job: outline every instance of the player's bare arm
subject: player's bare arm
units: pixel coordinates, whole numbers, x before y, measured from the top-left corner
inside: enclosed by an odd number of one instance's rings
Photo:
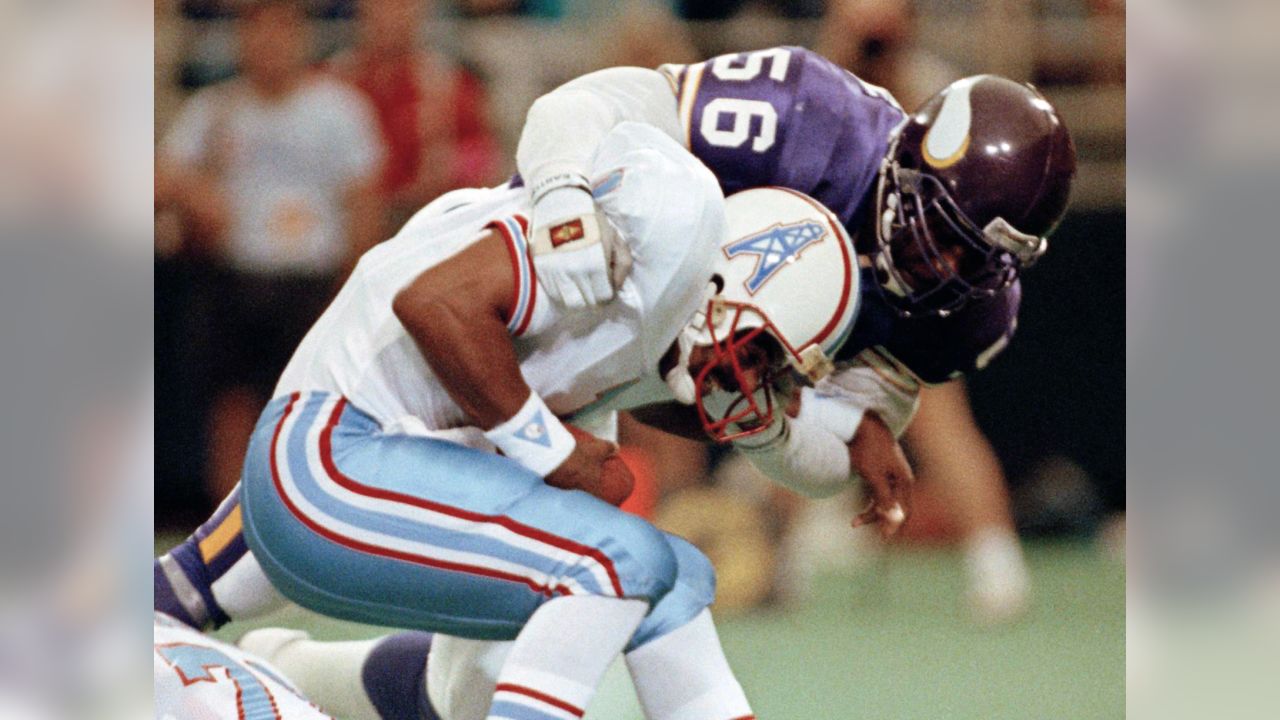
[[[864,415],[855,435],[848,445],[850,465],[866,484],[872,498],[867,508],[854,519],[853,526],[877,525],[882,537],[887,538],[895,534],[911,513],[914,474],[900,444],[887,424],[872,410]]]
[[[496,231],[489,231],[483,238],[455,256],[425,271],[397,294],[393,302],[394,313],[416,343],[427,363],[443,382],[451,398],[480,426],[487,431],[518,412],[530,392],[521,372],[506,326],[515,287],[507,245]]]
[[[511,260],[506,243],[496,231],[489,231],[485,236],[455,256],[425,271],[397,294],[392,309],[452,398],[481,429],[492,430],[517,416],[531,400],[532,393],[522,375],[507,327],[515,289]],[[593,488],[599,484],[602,464],[614,451],[613,444],[582,434],[568,440],[571,449],[566,459],[545,475],[549,484],[559,487]],[[552,417],[545,417],[545,423],[557,422]]]

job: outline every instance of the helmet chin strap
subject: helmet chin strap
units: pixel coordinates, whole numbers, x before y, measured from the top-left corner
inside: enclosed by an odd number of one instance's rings
[[[1027,234],[1018,230],[1002,217],[995,217],[983,230],[984,239],[990,244],[1013,255],[1023,267],[1028,267],[1034,264],[1047,250],[1048,242],[1046,238]]]
[[[693,348],[700,342],[707,343],[706,333],[708,320],[705,309],[699,309],[676,338],[678,353],[677,363],[664,375],[664,380],[678,402],[685,405],[693,405],[697,399],[695,382],[689,371],[688,365]],[[705,289],[701,307],[706,308],[708,302],[719,293],[719,286],[714,282],[709,282]]]
[[[889,292],[899,297],[905,298],[908,294],[908,290],[901,285],[892,270],[892,260],[889,244],[883,240],[892,234],[893,225],[898,219],[899,205],[897,196],[892,194],[884,197],[883,208],[878,229],[878,248],[874,258],[874,262],[879,271],[881,284]]]
[[[678,402],[685,405],[693,405],[696,400],[696,391],[695,382],[689,371],[688,365],[692,349],[699,334],[698,330],[694,328],[694,323],[690,323],[681,331],[676,340],[678,348],[678,359],[674,366],[664,375],[664,380]]]

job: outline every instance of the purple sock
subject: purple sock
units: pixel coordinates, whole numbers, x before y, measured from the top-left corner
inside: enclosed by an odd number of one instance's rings
[[[153,562],[154,588],[154,609],[167,614],[199,630],[219,627],[231,620],[214,598],[212,586],[248,552],[241,527],[238,485],[221,504],[214,514],[189,537]]]
[[[154,559],[153,564],[153,608],[197,630],[201,629],[203,623],[192,615],[178,598],[170,581],[162,569],[159,559]]]
[[[429,633],[409,631],[388,636],[377,644],[366,659],[362,671],[362,681],[367,695],[383,720],[440,720],[431,705],[427,695],[425,678],[427,657],[432,637]]]

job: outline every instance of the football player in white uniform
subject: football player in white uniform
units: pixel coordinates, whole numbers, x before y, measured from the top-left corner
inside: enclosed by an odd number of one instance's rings
[[[155,563],[156,606],[196,628],[261,613],[285,597],[313,610],[346,619],[456,635],[457,657],[489,651],[492,640],[513,640],[484,704],[489,718],[579,717],[609,662],[624,651],[642,702],[654,720],[679,717],[691,706],[710,719],[751,717],[745,697],[724,660],[707,608],[714,594],[714,571],[696,548],[609,504],[625,495],[608,483],[612,444],[562,424],[560,416],[605,435],[614,410],[666,402],[684,407],[704,437],[767,444],[802,427],[782,421],[784,401],[773,389],[794,371],[818,382],[857,317],[859,275],[851,240],[831,214],[813,199],[787,190],[752,190],[725,200],[711,173],[676,142],[647,125],[622,122],[601,140],[588,168],[594,200],[617,239],[611,259],[620,282],[613,301],[575,310],[538,299],[540,288],[524,239],[531,192],[514,186],[445,197],[418,213],[397,236],[366,254],[334,302],[298,347],[253,435],[240,487],[205,527]],[[584,225],[569,222],[547,237],[552,246],[582,237]],[[672,683],[670,668],[685,668]]]
[[[199,632],[161,613],[155,613],[153,646],[154,716],[157,720],[333,720],[310,703],[274,668],[264,660]]]

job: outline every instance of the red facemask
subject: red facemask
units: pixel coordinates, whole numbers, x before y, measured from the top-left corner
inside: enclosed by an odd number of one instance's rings
[[[708,302],[707,313],[711,344],[711,359],[702,366],[694,378],[697,411],[705,431],[717,442],[726,442],[758,434],[766,430],[774,419],[775,407],[771,383],[781,368],[766,347],[759,340],[766,332],[783,346],[785,351],[795,356],[794,350],[787,345],[770,320],[754,305],[715,298]],[[705,400],[718,390],[733,395],[723,409],[707,407]],[[739,330],[742,319],[754,314],[759,321],[755,327]],[[716,326],[721,325],[726,312],[733,312],[727,332],[717,333]]]

